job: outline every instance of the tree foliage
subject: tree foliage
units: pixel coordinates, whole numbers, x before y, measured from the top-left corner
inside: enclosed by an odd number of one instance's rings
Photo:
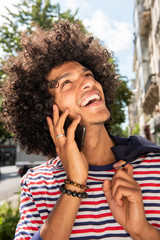
[[[68,19],[71,23],[78,22],[81,26],[82,30],[86,31],[84,27],[81,20],[76,19],[77,11],[73,14],[72,14],[70,9],[65,12],[61,12],[59,4],[52,5],[50,0],[21,0],[18,4],[14,5],[16,11],[12,12],[6,7],[8,14],[5,16],[3,16],[4,22],[0,28],[0,46],[3,52],[2,56],[0,58],[0,66],[1,66],[8,54],[9,55],[15,56],[17,51],[21,51],[20,43],[21,35],[24,30],[31,32],[32,28],[34,27],[34,23],[45,29],[49,29],[53,26],[53,22],[59,21],[61,19]],[[7,139],[12,137],[3,127],[3,125],[0,121],[0,140],[1,138],[0,145]],[[5,80],[6,76],[3,70],[0,68],[0,83]]]
[[[67,19],[71,22],[78,22],[85,33],[86,30],[81,20],[77,19],[77,15],[78,9],[73,15],[70,10],[65,12],[61,12],[59,4],[52,5],[51,0],[21,0],[18,4],[12,5],[15,7],[15,11],[13,12],[7,8],[8,14],[5,16],[3,16],[4,22],[0,27],[0,46],[3,52],[3,59],[1,56],[0,59],[0,65],[2,65],[2,61],[5,61],[4,58],[7,54],[15,56],[17,51],[21,50],[20,44],[20,40],[22,31],[26,30],[30,32],[34,26],[33,22],[45,29],[49,29],[53,26],[53,22],[57,22],[61,19]],[[125,121],[125,116],[124,109],[126,105],[128,105],[131,94],[127,86],[127,81],[124,77],[120,76],[121,84],[117,91],[116,96],[116,101],[113,107],[112,114],[113,118],[112,127],[112,133],[117,134],[121,129],[120,124]],[[10,137],[3,128],[3,126],[0,122],[0,137]],[[0,69],[0,80],[3,81],[5,80],[6,76],[2,69]]]
[[[135,126],[136,127],[132,130],[131,135],[139,135],[140,128],[139,127],[139,123],[136,123]]]
[[[27,31],[31,31],[34,22],[35,23],[45,29],[49,29],[53,26],[53,22],[58,21],[61,19],[67,19],[71,22],[73,22],[73,23],[78,21],[80,25],[81,25],[83,29],[84,27],[81,21],[76,19],[77,12],[78,10],[73,14],[71,14],[71,10],[61,13],[59,4],[53,5],[51,4],[50,0],[23,0],[18,3],[19,4],[14,5],[16,12],[14,12],[10,11],[6,6],[6,8],[8,12],[7,16],[3,16],[4,20],[5,20],[3,24],[0,28],[0,43],[2,48],[5,53],[8,53],[14,55],[17,50],[21,50],[20,45],[20,38],[22,31],[27,30]]]
[[[0,205],[0,239],[3,240],[12,240],[14,237],[15,229],[20,216],[19,215],[19,207],[13,208],[10,203],[5,202],[1,207]]]
[[[123,130],[121,125],[126,119],[125,109],[129,104],[131,99],[132,93],[129,88],[128,85],[128,79],[126,76],[122,76],[119,71],[118,66],[119,65],[115,62],[116,67],[116,71],[119,76],[119,80],[120,84],[117,90],[115,97],[115,102],[112,108],[112,132],[110,133],[117,135],[126,136],[126,135]]]

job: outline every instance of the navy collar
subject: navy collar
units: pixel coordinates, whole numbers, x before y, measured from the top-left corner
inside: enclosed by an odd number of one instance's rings
[[[120,160],[124,160],[128,162],[131,162],[138,158],[140,158],[139,157],[151,152],[156,153],[160,153],[160,146],[159,146],[140,136],[134,135],[136,136],[131,136],[128,138],[121,137],[117,136],[110,135],[110,136],[113,140],[115,143],[115,147],[114,145],[111,149],[114,155],[115,155],[116,161]]]

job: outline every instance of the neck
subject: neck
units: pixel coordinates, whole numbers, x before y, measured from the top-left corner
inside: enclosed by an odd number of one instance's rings
[[[114,145],[114,143],[112,139],[109,136],[103,124],[98,126],[91,126],[87,128],[83,150],[84,151],[82,151],[86,158],[89,164],[89,165],[100,166],[109,164],[115,161],[115,158],[113,153],[111,150],[111,149]]]

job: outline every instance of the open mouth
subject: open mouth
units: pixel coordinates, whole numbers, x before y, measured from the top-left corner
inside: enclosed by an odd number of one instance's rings
[[[93,94],[92,96],[88,97],[81,102],[81,107],[89,106],[90,105],[94,103],[99,101],[100,100],[100,96],[97,94]]]

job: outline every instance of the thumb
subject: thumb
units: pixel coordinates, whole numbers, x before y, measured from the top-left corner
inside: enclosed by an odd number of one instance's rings
[[[108,204],[110,203],[112,199],[111,188],[111,181],[109,180],[105,180],[102,187],[104,193],[107,200]]]

